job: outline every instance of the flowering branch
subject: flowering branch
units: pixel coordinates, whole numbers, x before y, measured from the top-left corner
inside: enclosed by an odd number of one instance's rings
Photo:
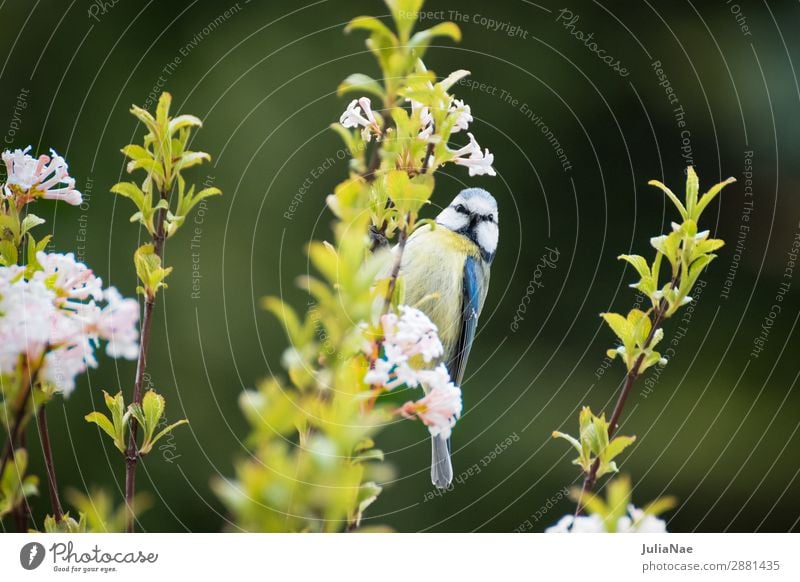
[[[74,255],[45,252],[51,236],[36,240],[32,230],[45,222],[25,208],[41,199],[59,200],[72,205],[80,204],[82,199],[64,159],[52,150],[50,156],[31,157],[28,149],[2,152],[6,173],[5,182],[0,189],[0,339],[0,371],[3,383],[3,406],[8,437],[0,462],[0,516],[13,511],[19,528],[25,529],[28,515],[26,498],[37,493],[37,477],[23,475],[28,465],[24,430],[29,412],[36,411],[36,421],[44,458],[53,515],[44,520],[48,531],[71,531],[79,525],[62,510],[45,406],[58,392],[66,398],[75,388],[77,376],[98,365],[94,352],[102,340],[107,341],[106,351],[110,356],[133,358],[137,349],[138,308],[135,301],[123,299],[114,287],[103,288],[102,281],[85,265],[76,261]]]

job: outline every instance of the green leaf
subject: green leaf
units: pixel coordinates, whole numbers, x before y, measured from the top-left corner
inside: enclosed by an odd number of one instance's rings
[[[348,33],[354,30],[364,30],[374,33],[392,40],[393,44],[397,44],[397,38],[391,30],[377,18],[370,16],[360,16],[352,19],[344,29],[346,33]]]
[[[683,234],[682,230],[677,230],[669,234],[651,238],[650,242],[653,247],[665,256],[673,268],[673,276],[677,274],[676,270],[678,265],[680,247],[683,238]]]
[[[185,128],[202,127],[202,122],[197,116],[186,114],[179,115],[171,119],[168,124],[168,131],[171,136],[178,131]]]
[[[720,239],[708,239],[698,242],[694,249],[694,253],[696,257],[704,254],[711,253],[721,248],[725,245],[724,241]]]
[[[354,515],[350,517],[350,522],[354,524],[357,528],[360,522],[364,511],[377,499],[378,495],[382,492],[382,488],[372,481],[361,484],[359,488],[356,501],[357,503],[357,510]]]
[[[163,268],[161,265],[161,259],[155,252],[153,244],[146,244],[138,248],[134,255],[134,261],[136,268],[137,275],[142,284],[140,289],[151,301],[161,287],[167,287],[163,280],[172,272],[172,267]]]
[[[688,218],[688,214],[686,209],[684,206],[674,193],[664,184],[657,180],[650,180],[648,184],[659,188],[664,192],[673,203],[680,213],[681,217],[684,219]]]
[[[45,533],[87,533],[87,523],[84,515],[80,513],[78,521],[71,517],[69,512],[62,514],[62,519],[58,522],[52,515],[47,515],[44,522]]]
[[[124,155],[133,160],[149,160],[153,159],[152,153],[148,150],[141,146],[134,144],[130,144],[121,149]]]
[[[141,211],[144,207],[145,195],[144,193],[137,184],[130,182],[120,182],[111,187],[110,192],[126,197],[133,201],[137,208]]]
[[[404,43],[409,39],[412,30],[418,18],[419,12],[425,0],[385,0],[390,9],[398,31],[400,40]]]
[[[444,79],[438,83],[440,90],[447,91],[459,81],[464,78],[472,74],[467,70],[461,69],[455,71],[451,73]]]
[[[418,32],[411,37],[408,46],[416,51],[416,57],[421,58],[425,50],[433,39],[441,36],[448,37],[456,42],[461,42],[461,30],[454,22],[443,22],[428,29]]]
[[[150,132],[154,134],[157,132],[156,121],[150,113],[144,109],[135,105],[132,105],[130,112],[145,125]]]
[[[382,450],[378,449],[370,449],[356,455],[354,459],[355,462],[360,462],[360,463],[372,461],[377,461],[381,462],[384,461],[384,454]]]
[[[178,426],[189,423],[184,419],[169,425],[156,434],[156,431],[163,416],[165,408],[165,398],[153,390],[148,390],[143,397],[141,404],[135,402],[129,406],[129,413],[141,427],[143,433],[142,442],[138,449],[139,455],[144,455],[148,454],[159,440]]]
[[[341,96],[345,94],[353,92],[362,93],[369,93],[383,99],[385,93],[383,88],[379,82],[365,74],[356,73],[350,75],[340,83],[337,89],[337,95]]]
[[[308,249],[308,254],[312,263],[321,274],[332,284],[336,284],[339,279],[339,273],[338,264],[339,266],[338,254],[333,246],[327,243],[321,243],[316,241],[309,244]]]
[[[689,276],[686,282],[686,294],[690,293],[703,269],[715,259],[717,255],[711,254],[705,254],[693,261],[689,268]]]
[[[181,155],[179,160],[175,167],[175,171],[180,171],[200,164],[205,161],[211,161],[211,158],[209,154],[204,152],[186,152]]]
[[[274,315],[281,323],[285,330],[291,345],[298,347],[304,346],[313,336],[313,327],[310,335],[308,329],[301,322],[295,310],[280,299],[275,297],[267,297],[262,300],[262,307]]]
[[[648,515],[657,516],[670,510],[677,506],[677,498],[670,496],[664,496],[649,503],[643,507],[643,511]]]
[[[88,414],[84,417],[87,422],[96,424],[113,439],[116,437],[115,429],[113,424],[105,414],[96,411]]]
[[[163,415],[165,408],[165,399],[154,391],[152,390],[148,390],[143,397],[142,406],[146,422],[145,426],[151,427],[150,434],[154,431]]]
[[[632,348],[634,344],[634,329],[628,320],[620,314],[616,313],[601,313],[601,316],[626,348]]]
[[[428,174],[420,175],[410,179],[407,172],[403,170],[391,170],[386,175],[385,181],[388,193],[401,215],[410,214],[415,218],[421,207],[428,203],[434,188],[434,178]]]
[[[587,446],[589,451],[596,457],[602,455],[608,444],[608,424],[605,419],[605,414],[598,416],[591,415],[591,422],[587,423],[582,427],[580,437],[583,444]]]
[[[686,211],[689,218],[696,218],[695,212],[695,208],[697,204],[699,189],[699,179],[692,166],[688,166],[687,169],[686,194]]]
[[[602,497],[594,493],[584,493],[582,496],[579,489],[573,497],[576,502],[580,500],[581,503],[588,513],[592,515],[604,516],[609,512],[606,504]]]
[[[21,223],[21,229],[20,234],[23,235],[33,228],[46,222],[45,220],[33,214],[29,213],[24,218]]]
[[[166,129],[168,125],[169,111],[172,101],[172,97],[170,93],[165,91],[160,95],[156,110],[156,123],[158,127]]]
[[[728,179],[715,185],[706,193],[702,196],[696,207],[694,215],[695,220],[698,220],[702,213],[708,205],[721,191],[724,187],[732,183],[736,182],[736,178],[730,177]]]
[[[650,267],[647,262],[642,256],[636,255],[626,255],[624,254],[617,257],[619,260],[623,260],[631,264],[642,278],[650,278],[651,274]]]
[[[580,454],[582,453],[582,449],[581,444],[577,439],[568,434],[557,431],[552,431],[552,438],[560,438],[565,440],[571,444],[576,450]]]
[[[359,159],[363,157],[363,148],[359,148],[357,139],[355,138],[356,132],[346,129],[338,122],[330,125],[330,128],[338,134],[348,149],[351,156],[355,159]]]
[[[18,506],[27,498],[38,494],[38,478],[34,475],[25,475],[28,465],[28,455],[26,450],[20,448],[13,452],[12,456],[6,464],[0,478],[0,518],[14,510]]]
[[[10,214],[4,214],[0,213],[0,240],[12,242],[16,245],[19,245],[21,234],[21,226],[18,215],[16,213],[16,207],[11,205]]]
[[[635,436],[619,436],[612,439],[608,445],[602,456],[603,460],[607,462],[612,460],[624,451],[629,446],[635,442],[636,438]]]
[[[652,325],[648,314],[638,309],[633,309],[628,313],[627,320],[633,326],[634,332],[634,339],[639,347],[643,348],[646,339],[649,335]]]
[[[0,240],[0,263],[4,266],[8,266],[17,264],[18,256],[17,246],[12,242],[8,240]]]
[[[168,434],[175,428],[182,425],[190,423],[187,419],[183,419],[169,425],[162,430],[158,433],[152,438],[152,445],[154,445],[164,436]]]
[[[130,414],[125,412],[125,407],[122,392],[119,392],[113,397],[103,390],[105,404],[111,414],[111,419],[99,412],[93,412],[88,414],[84,417],[86,421],[95,424],[112,438],[115,446],[121,453],[125,454],[127,448],[126,435],[127,424]]]

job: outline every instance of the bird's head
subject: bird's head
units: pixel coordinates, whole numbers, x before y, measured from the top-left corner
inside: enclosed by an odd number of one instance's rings
[[[441,226],[467,237],[478,246],[485,261],[491,262],[496,252],[499,235],[499,226],[498,207],[495,198],[486,190],[479,188],[470,188],[461,191],[448,206],[436,218],[437,225]]]

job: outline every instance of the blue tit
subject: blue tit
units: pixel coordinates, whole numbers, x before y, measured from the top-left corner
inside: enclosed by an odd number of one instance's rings
[[[405,285],[405,304],[421,308],[437,326],[444,349],[442,361],[446,363],[453,382],[461,386],[467,362],[476,331],[478,319],[485,301],[490,277],[490,266],[497,250],[499,234],[497,201],[488,191],[478,188],[469,188],[460,192],[448,207],[437,216],[435,229],[428,226],[422,227],[409,237],[402,260],[400,273]],[[449,439],[432,436],[432,483],[439,488],[448,488],[453,478]]]

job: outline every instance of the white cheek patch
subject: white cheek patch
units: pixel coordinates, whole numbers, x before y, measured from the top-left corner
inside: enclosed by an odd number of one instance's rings
[[[439,214],[436,220],[437,223],[453,231],[458,231],[468,225],[469,221],[469,217],[456,211],[452,207],[448,207]]]
[[[489,222],[481,222],[476,229],[476,237],[478,245],[481,249],[489,254],[494,254],[497,248],[499,235],[499,230],[497,225]]]

